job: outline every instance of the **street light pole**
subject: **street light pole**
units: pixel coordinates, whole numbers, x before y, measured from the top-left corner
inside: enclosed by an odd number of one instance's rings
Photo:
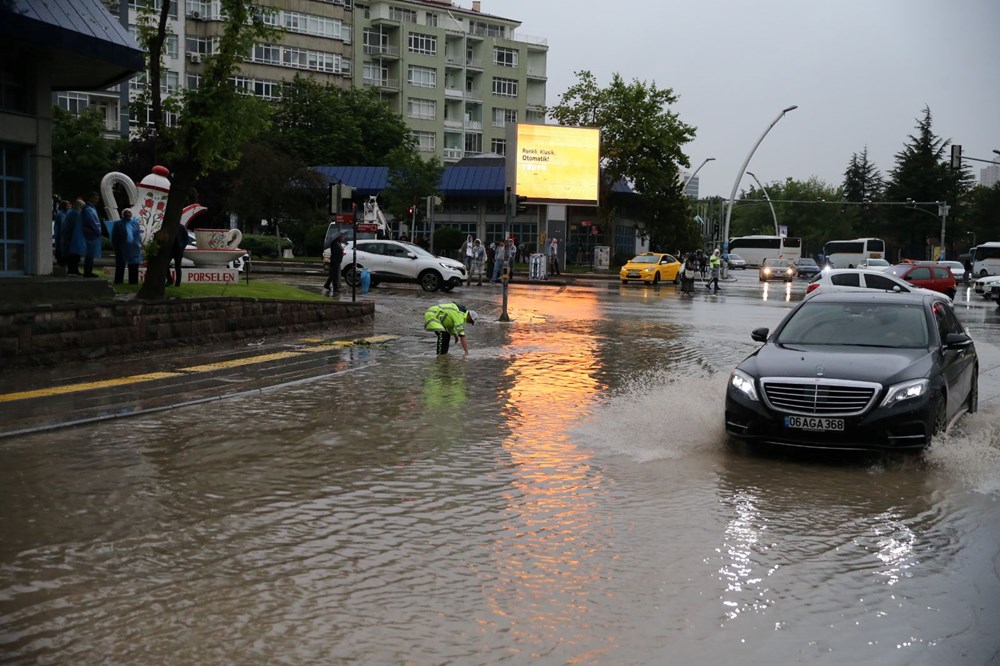
[[[686,192],[687,187],[690,182],[707,162],[716,160],[713,156],[709,158],[705,158],[703,162],[697,167],[693,173],[691,173],[685,181],[682,187],[682,191]]]
[[[755,151],[771,129],[785,114],[797,108],[797,105],[792,105],[782,110],[764,131],[751,149],[739,170],[733,186],[727,210],[724,228],[723,244],[723,248],[728,250],[729,245],[728,241],[731,215],[736,193],[740,182]]]
[[[746,171],[747,175],[751,176],[760,188],[764,195],[765,199],[769,205],[771,211],[774,224],[775,235],[780,236],[778,224],[774,207],[766,190],[762,184],[752,172]]]

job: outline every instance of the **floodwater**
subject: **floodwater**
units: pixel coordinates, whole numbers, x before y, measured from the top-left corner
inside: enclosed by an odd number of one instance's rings
[[[483,318],[470,332],[470,356],[434,357],[431,337],[420,330],[422,309],[442,297],[407,289],[376,289],[378,331],[402,336],[389,344],[349,348],[324,377],[233,399],[0,442],[0,662],[43,664],[726,664],[995,664],[1000,662],[1000,360],[995,308],[959,297],[959,312],[977,340],[981,363],[980,408],[920,456],[787,456],[748,451],[727,443],[721,421],[728,370],[755,348],[749,329],[775,325],[800,296],[803,286],[759,285],[751,274],[717,296],[680,297],[672,287],[511,288],[509,324],[499,324],[500,294],[496,287],[462,289],[453,296],[479,310]]]

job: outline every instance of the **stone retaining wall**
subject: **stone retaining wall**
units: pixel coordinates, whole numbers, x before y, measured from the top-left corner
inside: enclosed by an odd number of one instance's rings
[[[374,306],[372,302],[339,302],[289,301],[225,298],[204,298],[41,305],[0,306],[0,369],[18,367],[51,365],[162,349],[167,347],[228,342],[359,326],[374,323]]]

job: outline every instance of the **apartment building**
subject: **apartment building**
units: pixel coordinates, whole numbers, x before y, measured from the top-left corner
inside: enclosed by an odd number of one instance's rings
[[[518,35],[520,22],[483,13],[479,0],[466,9],[443,0],[308,0],[261,0],[262,5],[274,10],[269,20],[281,31],[281,39],[255,44],[232,81],[237,87],[264,99],[280,98],[282,84],[300,74],[334,87],[374,87],[390,108],[399,113],[411,129],[419,151],[427,157],[436,156],[450,164],[468,155],[506,152],[506,126],[513,122],[545,122],[547,43],[542,39]],[[170,6],[167,38],[160,87],[164,96],[176,95],[185,87],[196,87],[206,58],[215,53],[223,27],[220,0],[175,0]],[[99,92],[60,92],[55,101],[59,106],[77,113],[90,106],[102,109],[109,134],[126,135],[149,121],[149,109],[127,104],[146,85],[144,74],[119,87]],[[123,17],[134,37],[142,8],[150,6],[158,13],[163,0],[102,0],[112,14]]]

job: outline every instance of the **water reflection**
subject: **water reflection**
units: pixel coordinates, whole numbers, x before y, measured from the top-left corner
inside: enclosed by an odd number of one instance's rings
[[[762,301],[775,300],[782,300],[790,303],[792,294],[792,282],[783,282],[781,288],[772,286],[771,282],[764,282],[762,293]]]

